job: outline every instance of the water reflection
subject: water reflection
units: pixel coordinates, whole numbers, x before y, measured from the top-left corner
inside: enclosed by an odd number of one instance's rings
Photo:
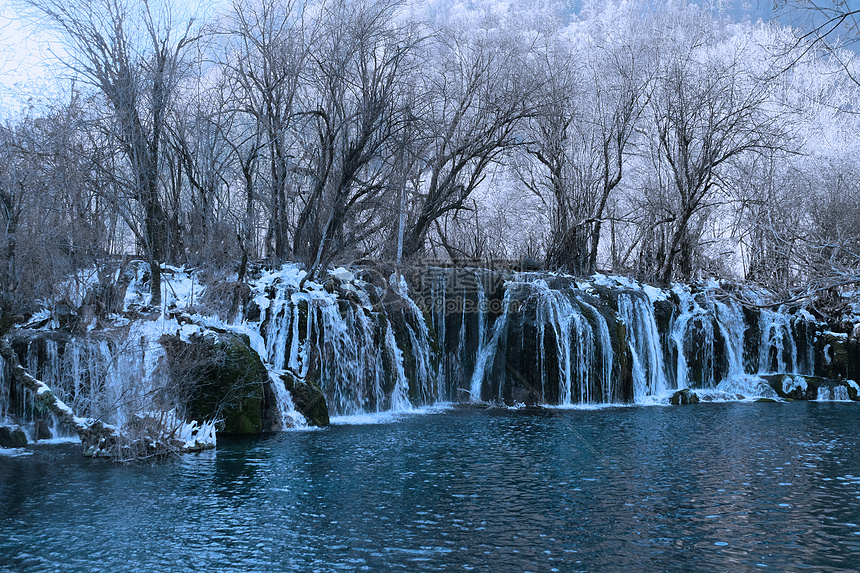
[[[216,570],[223,571],[483,570],[588,571],[657,570],[663,571],[842,570],[860,568],[860,476],[854,404],[799,403],[791,404],[711,404],[673,408],[627,408],[546,412],[458,411],[405,418],[390,424],[329,427],[326,431],[279,434],[251,440],[222,441],[218,450],[163,463],[124,467],[81,458],[75,446],[39,447],[31,457],[0,458],[0,570],[61,571],[134,571]]]

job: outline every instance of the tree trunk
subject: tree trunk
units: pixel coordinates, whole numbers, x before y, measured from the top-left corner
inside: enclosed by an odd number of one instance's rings
[[[4,192],[0,192],[0,200],[3,204],[3,208],[5,213],[6,225],[5,250],[4,248],[5,263],[2,273],[2,281],[0,281],[0,310],[8,311],[11,304],[12,293],[16,290],[17,282],[17,272],[15,259],[17,247],[17,237],[18,215],[14,208],[12,197]]]

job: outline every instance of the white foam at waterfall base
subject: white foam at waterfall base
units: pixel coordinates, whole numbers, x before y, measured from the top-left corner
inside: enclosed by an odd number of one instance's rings
[[[402,421],[412,416],[436,414],[448,411],[453,408],[453,404],[440,402],[436,404],[414,408],[407,410],[393,411],[391,410],[382,412],[335,416],[330,419],[330,424],[335,426],[346,425],[372,425],[393,423]]]
[[[33,454],[32,450],[25,448],[4,448],[0,447],[0,457],[21,457],[28,456]]]
[[[630,404],[605,402],[607,403],[576,403],[552,405],[542,405],[542,407],[552,410],[599,410],[619,408],[632,408],[643,404],[633,403]]]
[[[717,385],[716,390],[730,394],[735,394],[743,396],[746,400],[753,400],[761,398],[777,400],[781,400],[778,395],[763,378],[753,375],[738,375],[724,380]]]

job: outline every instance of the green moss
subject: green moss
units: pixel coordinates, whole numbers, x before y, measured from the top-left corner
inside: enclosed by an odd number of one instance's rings
[[[307,420],[310,425],[319,427],[328,426],[330,422],[327,404],[324,393],[312,378],[303,380],[288,371],[281,376],[286,388],[290,393],[296,408]]]
[[[34,403],[34,407],[36,411],[40,416],[44,416],[50,411],[50,407],[56,400],[56,398],[52,391],[48,390],[38,394],[35,394]]]
[[[186,418],[200,421],[215,418],[222,420],[221,430],[227,433],[255,433],[262,430],[263,384],[267,379],[267,373],[261,359],[250,347],[247,337],[231,333],[208,332],[203,336],[192,336],[187,344],[175,337],[166,337],[161,340],[167,352],[174,400],[184,406]]]
[[[9,448],[16,448],[25,447],[28,443],[26,435],[21,429],[15,429],[8,427],[0,426],[0,447]]]

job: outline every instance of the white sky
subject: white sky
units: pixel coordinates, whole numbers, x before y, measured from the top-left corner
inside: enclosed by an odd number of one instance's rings
[[[29,105],[32,97],[34,105],[57,95],[55,90],[57,83],[49,79],[56,73],[51,67],[50,44],[46,35],[25,28],[22,21],[7,0],[0,0],[0,100],[4,109],[2,115],[16,114]]]

